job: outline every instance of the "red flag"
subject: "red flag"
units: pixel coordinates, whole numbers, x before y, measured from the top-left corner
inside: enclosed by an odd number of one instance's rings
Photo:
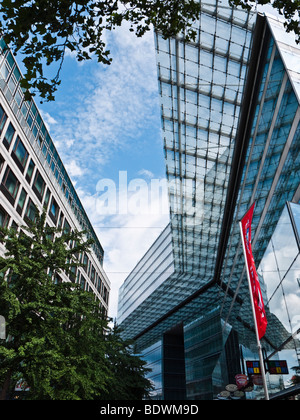
[[[246,264],[249,276],[251,286],[251,290],[253,298],[255,311],[255,315],[257,326],[259,338],[260,339],[264,336],[266,331],[267,325],[267,321],[259,280],[252,252],[251,241],[251,226],[253,215],[255,202],[248,211],[241,221],[242,233],[242,238],[244,245]]]

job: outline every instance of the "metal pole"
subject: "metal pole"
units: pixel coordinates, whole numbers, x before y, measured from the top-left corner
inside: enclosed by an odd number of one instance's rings
[[[255,308],[253,297],[250,277],[248,268],[248,264],[246,262],[246,267],[248,283],[249,290],[252,310],[255,329],[257,344],[258,351],[260,363],[263,384],[265,396],[265,400],[269,400],[269,395],[267,386],[265,370],[264,361],[262,353],[262,349],[260,341],[259,336],[256,319]],[[247,261],[245,245],[244,240],[242,227],[242,223],[240,221],[239,223],[242,241],[245,260],[246,261]]]

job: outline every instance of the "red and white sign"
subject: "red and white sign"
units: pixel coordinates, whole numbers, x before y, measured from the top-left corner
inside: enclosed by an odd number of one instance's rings
[[[237,374],[235,377],[236,382],[238,389],[241,389],[245,387],[248,383],[248,379],[247,375],[243,374]]]
[[[241,221],[242,233],[242,239],[244,243],[245,254],[246,264],[250,280],[251,286],[251,290],[253,298],[255,310],[255,314],[259,338],[260,339],[265,335],[267,324],[267,320],[259,281],[252,252],[251,241],[251,226],[253,215],[255,202],[248,211]]]

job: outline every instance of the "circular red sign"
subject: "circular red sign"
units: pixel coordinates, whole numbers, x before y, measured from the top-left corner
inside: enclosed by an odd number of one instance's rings
[[[244,387],[248,384],[248,379],[247,375],[243,374],[237,374],[235,377],[236,383],[239,389],[243,388]]]

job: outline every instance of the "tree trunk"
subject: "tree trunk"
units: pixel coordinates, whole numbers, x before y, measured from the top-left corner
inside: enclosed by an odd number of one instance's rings
[[[9,370],[7,373],[6,377],[2,385],[2,389],[0,395],[0,401],[2,400],[6,400],[9,391],[11,379],[12,374],[12,370]]]

